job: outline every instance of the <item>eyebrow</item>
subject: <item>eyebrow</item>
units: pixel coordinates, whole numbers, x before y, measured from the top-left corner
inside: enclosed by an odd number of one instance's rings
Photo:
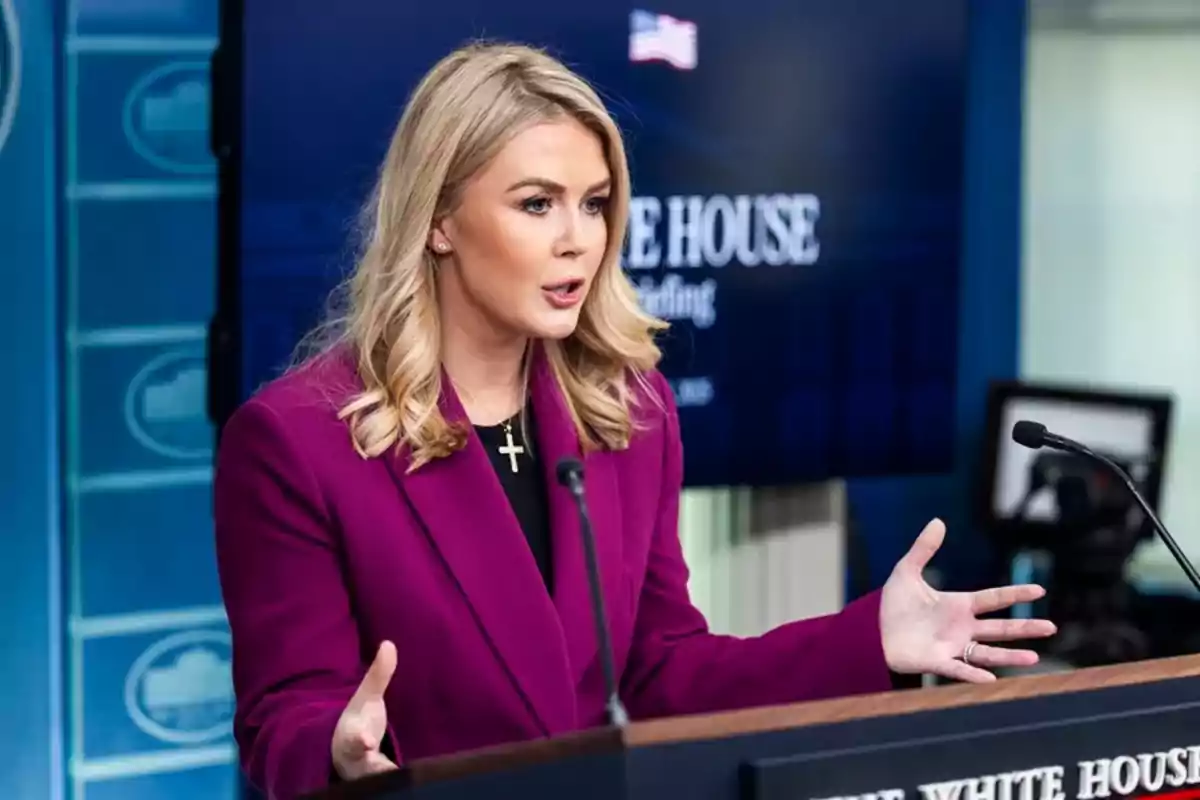
[[[548,192],[555,194],[565,194],[567,190],[565,186],[555,181],[545,178],[533,177],[520,180],[508,187],[507,191],[512,192],[522,188],[531,187],[541,188]],[[611,179],[607,178],[594,184],[587,189],[585,194],[591,194],[611,187]]]

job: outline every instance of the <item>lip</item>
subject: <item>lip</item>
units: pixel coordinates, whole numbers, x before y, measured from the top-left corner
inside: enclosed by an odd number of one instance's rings
[[[586,282],[582,279],[569,279],[546,285],[542,287],[543,295],[549,304],[557,309],[568,309],[574,307],[583,299]]]

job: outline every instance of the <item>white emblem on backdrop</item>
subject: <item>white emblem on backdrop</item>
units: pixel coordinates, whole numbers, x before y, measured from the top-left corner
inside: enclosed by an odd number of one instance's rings
[[[12,0],[0,0],[0,151],[2,151],[13,126],[18,106],[21,81],[21,56],[19,25]]]
[[[177,174],[207,174],[213,172],[214,164],[209,147],[210,81],[208,64],[200,61],[181,61],[159,66],[143,75],[133,86],[126,97],[123,110],[123,126],[125,135],[132,149],[147,162],[165,171]]]
[[[212,432],[206,409],[206,365],[203,355],[193,350],[167,352],[152,359],[144,365],[132,379],[126,392],[124,410],[126,424],[132,436],[141,444],[154,453],[170,459],[193,459],[206,458],[211,454]]]
[[[197,745],[213,741],[230,734],[235,703],[231,675],[231,641],[228,633],[214,630],[198,630],[173,634],[156,642],[140,655],[127,674],[124,690],[125,707],[130,717],[141,730],[162,741],[177,744]]]

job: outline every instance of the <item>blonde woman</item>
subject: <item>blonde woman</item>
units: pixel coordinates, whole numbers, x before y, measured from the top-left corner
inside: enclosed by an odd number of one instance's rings
[[[892,673],[935,673],[963,680],[991,680],[987,667],[1033,663],[1035,654],[978,643],[1049,635],[1054,626],[1040,620],[977,620],[977,615],[1041,596],[1039,587],[1009,587],[962,595],[936,592],[920,576],[945,534],[941,522],[931,522],[881,590],[828,617],[791,623],[752,640],[713,635],[690,600],[677,527],[682,471],[680,436],[672,394],[659,372],[654,334],[664,326],[642,312],[618,264],[631,188],[621,136],[597,96],[582,79],[542,52],[520,46],[473,45],[447,56],[418,85],[395,131],[370,208],[369,232],[334,341],[251,399],[226,423],[215,478],[216,537],[222,586],[234,642],[237,738],[246,772],[274,798],[285,798],[436,754],[557,734],[605,723],[605,695],[576,508],[554,476],[555,464],[567,455],[583,461],[621,698],[635,719],[888,690]]]

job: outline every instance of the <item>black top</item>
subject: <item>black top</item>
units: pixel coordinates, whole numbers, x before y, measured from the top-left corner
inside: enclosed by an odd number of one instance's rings
[[[474,426],[504,490],[514,513],[524,533],[548,591],[553,594],[550,526],[549,521],[548,495],[544,467],[531,444],[536,441],[536,430],[531,409],[527,407],[525,427],[528,439],[522,435],[521,416],[517,415],[505,423],[493,426]],[[510,454],[510,447],[516,450]]]

